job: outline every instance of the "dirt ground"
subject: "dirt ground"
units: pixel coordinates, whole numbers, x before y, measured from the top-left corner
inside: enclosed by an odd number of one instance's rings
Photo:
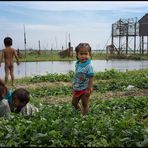
[[[133,88],[129,90],[119,91],[108,91],[104,93],[97,92],[93,92],[90,98],[91,100],[96,99],[102,99],[100,100],[104,99],[106,100],[116,98],[126,98],[130,96],[136,96],[134,97],[144,96],[148,96],[148,89],[143,89]],[[42,88],[43,86],[45,87],[49,87],[53,88],[59,86],[57,87],[64,86],[70,86],[72,85],[71,82],[42,82],[38,83],[30,83],[24,84],[26,83],[21,84],[17,84],[16,83],[15,88],[25,88],[29,90],[29,89]],[[71,101],[72,95],[68,96],[64,96],[65,95],[61,96],[48,96],[43,98],[42,97],[43,101],[50,103],[58,103],[67,102]],[[14,87],[13,88],[14,90]]]

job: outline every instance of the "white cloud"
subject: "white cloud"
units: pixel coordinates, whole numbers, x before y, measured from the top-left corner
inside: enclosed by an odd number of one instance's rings
[[[38,1],[34,2],[16,2],[10,3],[12,2],[5,2],[9,4],[9,5],[16,6],[20,6],[26,8],[42,10],[50,11],[51,10],[59,11],[64,10],[118,10],[122,11],[130,9],[133,9],[129,11],[136,11],[134,8],[139,8],[139,9],[144,7],[148,7],[148,2],[144,1],[127,1],[129,2],[121,1],[110,1],[112,2],[107,1],[105,2],[101,1],[95,2],[97,1],[80,1],[76,2],[72,1],[68,2],[69,1],[61,1],[63,2],[58,1],[58,2],[53,1],[49,1],[41,2]],[[139,11],[138,9],[137,10],[138,11]]]
[[[88,2],[82,1],[76,2],[72,1],[68,2],[69,1],[63,2],[65,1],[59,2],[48,2],[50,1],[42,2],[9,2],[11,1],[0,3],[0,6],[4,5],[7,6],[10,6],[11,9],[8,7],[7,11],[10,15],[7,14],[5,17],[1,16],[0,19],[0,39],[2,40],[4,36],[9,35],[13,36],[15,45],[20,48],[24,48],[23,39],[23,25],[25,24],[27,36],[27,41],[28,47],[33,47],[38,48],[38,40],[41,40],[42,45],[46,46],[47,43],[50,49],[51,44],[55,44],[55,37],[57,37],[58,42],[58,46],[61,47],[65,42],[65,36],[66,32],[70,32],[73,46],[76,46],[79,42],[84,41],[89,42],[95,49],[97,44],[101,48],[103,48],[111,32],[111,24],[121,17],[129,16],[125,18],[133,17],[133,13],[139,16],[143,14],[148,8],[148,2],[132,2],[122,2],[124,1],[111,2],[107,1],[107,2]],[[58,12],[64,10],[62,11],[69,10],[70,12],[69,14]],[[57,13],[47,13],[52,10]],[[98,11],[93,11],[96,10],[108,10],[100,12]],[[19,9],[15,9],[18,5]],[[42,11],[48,11],[47,12],[43,13]],[[38,12],[34,10],[40,10]],[[79,13],[74,13],[77,11]],[[26,10],[31,9],[28,11]],[[9,9],[11,12],[10,14]],[[3,8],[4,13],[5,12]]]

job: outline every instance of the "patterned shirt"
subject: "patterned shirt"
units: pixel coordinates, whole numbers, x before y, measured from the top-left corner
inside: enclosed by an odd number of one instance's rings
[[[7,100],[3,99],[0,101],[0,117],[8,118],[9,117],[11,112],[10,109],[9,105]]]
[[[80,63],[80,61],[77,61],[75,67],[75,73],[73,81],[73,89],[77,91],[88,89],[87,88],[89,80],[89,78],[94,76],[94,72],[93,68],[91,64],[91,60],[87,60],[86,62]]]
[[[31,116],[35,115],[35,113],[39,111],[37,107],[34,106],[29,103],[28,103],[21,109],[20,113],[25,116]]]

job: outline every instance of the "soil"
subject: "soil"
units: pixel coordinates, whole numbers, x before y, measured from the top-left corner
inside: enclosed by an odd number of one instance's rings
[[[108,91],[104,93],[99,93],[93,92],[90,98],[91,100],[95,99],[99,99],[103,100],[102,99],[106,100],[116,98],[126,98],[130,96],[140,97],[141,96],[148,96],[148,89],[143,89],[133,88],[129,90],[119,91]],[[41,82],[39,83],[30,83],[24,84],[26,83],[20,84],[16,84],[14,88],[13,86],[13,90],[15,88],[25,88],[29,90],[31,87],[31,89],[40,88],[44,86],[45,87],[49,87],[53,88],[59,86],[57,87],[64,86],[70,86],[72,85],[71,82]],[[64,96],[48,96],[43,98],[42,97],[43,101],[50,103],[56,103],[67,102],[71,101],[72,95],[68,96],[66,96],[62,95]]]

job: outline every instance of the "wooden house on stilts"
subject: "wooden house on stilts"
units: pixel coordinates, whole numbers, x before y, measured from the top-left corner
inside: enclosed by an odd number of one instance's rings
[[[113,53],[122,54],[122,53],[126,54],[131,53],[148,54],[148,13],[141,18],[142,19],[137,20],[137,18],[120,19],[116,22],[112,24],[111,39],[111,44],[106,46],[107,54],[108,52]]]

